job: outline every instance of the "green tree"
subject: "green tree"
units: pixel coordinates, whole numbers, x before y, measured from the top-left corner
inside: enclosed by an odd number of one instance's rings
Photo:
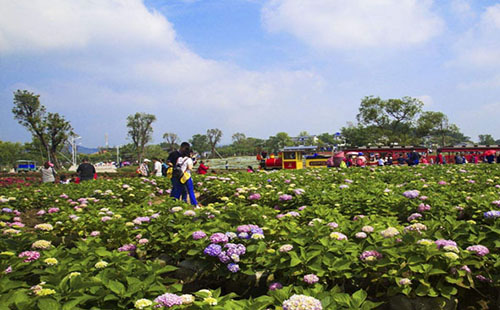
[[[417,117],[422,111],[423,104],[419,99],[408,97],[404,97],[400,99],[393,99],[383,100],[379,97],[370,96],[363,98],[356,118],[361,125],[376,127],[381,131],[382,135],[387,137],[389,142],[396,142],[402,144],[408,144],[412,142],[413,127]]]
[[[243,133],[237,133],[239,132],[232,134],[232,139],[233,143],[237,144],[241,144],[245,142],[246,138],[245,134]]]
[[[289,146],[293,145],[293,142],[290,137],[286,132],[279,132],[274,136],[270,136],[266,143],[267,148],[272,152],[277,152],[284,148],[285,146]]]
[[[479,144],[484,145],[493,145],[497,143],[491,134],[481,134],[478,136],[479,140]]]
[[[192,149],[201,154],[208,151],[210,149],[207,136],[202,134],[196,134],[192,136],[192,137],[189,141],[191,145]]]
[[[166,132],[168,133],[164,133],[163,138],[165,141],[166,142],[168,151],[172,151],[176,150],[179,146],[179,138],[176,133],[172,133]]]
[[[360,124],[356,125],[350,123],[345,127],[341,127],[341,135],[344,137],[346,144],[352,147],[362,146],[366,146],[373,143],[376,143],[380,137],[384,137],[384,133],[383,130],[376,126],[363,126]],[[388,144],[385,140],[383,144]]]
[[[68,138],[73,133],[73,129],[69,122],[62,116],[57,113],[47,113],[45,107],[40,102],[40,96],[25,90],[17,90],[14,94],[14,106],[12,110],[15,119],[29,131],[38,141],[45,151],[47,151],[49,159],[52,160],[58,169],[60,165],[58,158],[58,152],[60,152]]]
[[[138,161],[141,162],[144,157],[145,150],[146,144],[152,140],[152,135],[153,131],[152,124],[156,119],[155,115],[143,113],[136,113],[133,115],[128,115],[127,120],[128,134],[132,141],[136,151]]]
[[[151,158],[166,159],[168,156],[168,152],[163,149],[160,145],[147,145],[145,149],[145,154],[146,158],[148,158],[153,159]]]
[[[16,161],[22,159],[26,159],[24,155],[26,152],[24,145],[20,143],[16,143],[5,141],[0,141],[0,167],[7,168],[16,168]]]
[[[222,135],[222,131],[216,128],[214,129],[208,129],[207,132],[206,136],[207,136],[209,145],[210,147],[212,159],[216,154],[216,145],[220,142]]]

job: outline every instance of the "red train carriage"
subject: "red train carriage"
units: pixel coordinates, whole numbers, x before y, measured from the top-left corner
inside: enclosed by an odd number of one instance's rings
[[[392,159],[392,164],[398,164],[406,163],[406,161],[410,152],[415,151],[420,154],[421,162],[429,161],[429,149],[425,147],[419,146],[360,146],[362,147],[348,148],[343,151],[347,154],[352,153],[363,153],[363,155],[367,160],[366,165],[377,165],[377,158]]]
[[[468,163],[478,163],[483,162],[488,154],[500,154],[500,145],[460,145],[456,146],[443,147],[438,149],[438,153],[442,153],[444,158],[446,159],[446,163],[455,163],[455,157],[458,153],[462,157],[466,159]],[[438,155],[434,155],[433,158],[435,163],[437,161],[436,156]]]

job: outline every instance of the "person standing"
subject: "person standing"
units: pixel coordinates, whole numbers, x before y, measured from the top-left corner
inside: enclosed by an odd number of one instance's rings
[[[55,175],[57,174],[53,167],[54,166],[51,162],[47,161],[41,169],[42,179],[42,183],[54,183],[55,181]]]
[[[182,175],[180,179],[180,183],[184,186],[186,191],[189,196],[189,198],[191,205],[196,206],[198,205],[195,195],[194,191],[194,187],[192,179],[192,171],[194,164],[193,160],[191,157],[189,151],[182,155],[184,156],[179,157],[177,161],[177,166],[181,168],[182,172]],[[187,202],[187,197],[183,195],[183,200]]]
[[[161,177],[162,175],[162,163],[160,162],[158,158],[154,158],[154,168],[153,175],[157,177]]]
[[[171,179],[172,184],[172,188],[170,196],[178,199],[182,196],[185,197],[186,195],[185,187],[181,184],[179,179],[175,177],[172,172],[176,165],[179,158],[185,154],[189,154],[190,148],[190,144],[186,142],[182,142],[179,149],[174,151],[170,153],[167,159],[167,164],[169,168],[167,172],[167,176]]]
[[[148,163],[151,161],[148,159],[144,159],[143,164],[142,162],[137,170],[138,174],[143,177],[148,177],[149,175],[149,168]]]
[[[76,172],[78,173],[79,179],[80,182],[84,181],[93,180],[96,173],[95,167],[91,164],[89,163],[87,158],[84,158],[82,162],[78,167]]]
[[[411,166],[418,165],[420,157],[418,153],[413,149],[410,153],[408,157],[408,165]]]

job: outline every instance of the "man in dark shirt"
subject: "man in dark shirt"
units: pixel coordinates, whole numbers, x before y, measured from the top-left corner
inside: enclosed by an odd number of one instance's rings
[[[175,167],[177,162],[178,158],[184,156],[189,153],[190,148],[190,144],[186,142],[182,142],[179,150],[176,150],[170,153],[167,159],[167,165],[171,168]],[[187,194],[185,187],[181,184],[180,180],[172,176],[171,179],[172,184],[172,188],[170,196],[178,199],[182,196],[188,195]]]
[[[94,166],[87,161],[89,160],[85,158],[79,166],[76,172],[78,173],[80,181],[94,180],[94,174],[95,176],[96,171]]]

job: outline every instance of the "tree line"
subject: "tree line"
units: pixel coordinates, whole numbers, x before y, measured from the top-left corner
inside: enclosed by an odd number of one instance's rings
[[[195,134],[189,140],[194,151],[205,156],[215,157],[254,155],[259,151],[276,152],[286,146],[301,145],[333,146],[342,145],[353,147],[371,145],[389,145],[393,144],[406,145],[442,146],[463,143],[472,143],[471,139],[463,134],[458,126],[450,122],[447,116],[442,112],[424,111],[422,100],[410,97],[383,100],[379,97],[369,96],[362,99],[355,122],[349,122],[336,133],[326,133],[312,135],[305,131],[300,132],[298,138],[292,138],[287,132],[279,132],[267,139],[248,137],[239,131],[231,135],[231,144],[219,145],[224,133],[218,128],[209,129],[204,133]],[[14,94],[12,113],[17,121],[31,133],[32,141],[25,144],[0,141],[0,165],[13,167],[18,159],[34,160],[40,163],[50,159],[59,168],[62,164],[60,157],[69,162],[69,150],[65,146],[68,139],[76,133],[68,120],[58,113],[47,112],[46,108],[40,103],[40,96],[26,90],[17,90]],[[153,124],[156,120],[156,115],[138,112],[127,117],[127,127],[130,143],[120,147],[120,158],[129,161],[141,161],[145,158],[166,158],[169,152],[178,148],[181,141],[175,132],[164,132],[162,143],[152,145]],[[115,161],[116,148],[101,149],[100,153],[87,156],[93,161]],[[496,140],[489,134],[480,134],[477,143],[487,145],[500,144],[500,139]]]

